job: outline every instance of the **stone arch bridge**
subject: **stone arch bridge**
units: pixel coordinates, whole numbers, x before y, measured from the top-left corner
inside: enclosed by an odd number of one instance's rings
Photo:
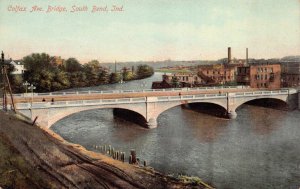
[[[157,117],[163,112],[173,107],[184,104],[195,103],[210,103],[218,105],[225,109],[229,118],[234,119],[237,115],[236,110],[239,106],[249,101],[257,99],[278,99],[288,104],[290,108],[296,109],[297,107],[299,99],[297,90],[293,89],[283,89],[279,90],[267,91],[256,90],[258,91],[240,92],[233,92],[221,93],[217,92],[208,94],[202,94],[167,96],[156,96],[124,98],[99,99],[83,100],[68,100],[52,102],[16,103],[16,110],[26,116],[33,120],[38,116],[37,122],[40,126],[48,128],[52,126],[56,122],[61,119],[72,114],[83,111],[104,108],[119,108],[133,111],[143,116],[149,128],[153,128],[157,127]]]

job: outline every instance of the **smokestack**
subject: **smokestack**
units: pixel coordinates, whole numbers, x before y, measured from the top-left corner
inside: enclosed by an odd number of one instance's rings
[[[248,48],[246,48],[246,64],[248,64]]]
[[[228,47],[228,64],[232,63],[231,62],[231,47]]]

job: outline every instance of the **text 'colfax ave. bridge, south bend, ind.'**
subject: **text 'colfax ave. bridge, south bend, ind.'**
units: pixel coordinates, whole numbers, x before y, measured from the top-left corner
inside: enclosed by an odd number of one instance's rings
[[[300,95],[297,89],[258,90],[243,86],[236,86],[234,87],[218,87],[196,88],[166,89],[157,89],[110,91],[91,91],[69,92],[38,93],[18,94],[13,95],[15,110],[29,118],[36,121],[40,126],[49,128],[56,122],[61,119],[72,114],[83,111],[97,109],[120,109],[130,113],[140,114],[144,122],[149,128],[153,128],[157,127],[157,119],[161,113],[173,107],[180,105],[185,105],[193,103],[200,103],[196,105],[201,107],[201,103],[209,103],[224,108],[224,116],[232,120],[237,117],[236,109],[243,104],[254,100],[263,99],[267,99],[272,102],[281,101],[285,103],[289,109],[294,109],[299,108]],[[12,108],[11,101],[8,99],[8,108]]]

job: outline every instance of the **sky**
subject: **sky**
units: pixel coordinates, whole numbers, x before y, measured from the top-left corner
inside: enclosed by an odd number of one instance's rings
[[[279,58],[290,55],[300,55],[300,0],[158,0],[25,0],[0,0],[0,50],[4,51],[7,57],[14,59],[20,59],[29,54],[46,52],[52,56],[60,56],[64,58],[74,57],[83,63],[95,59],[101,62],[143,61],[178,60],[216,60],[227,56],[227,47],[231,47],[233,57],[240,58],[245,58],[245,48],[249,48],[249,58]],[[67,12],[47,12],[48,6],[55,6],[66,7]],[[107,12],[92,12],[93,6],[102,7],[107,6]],[[82,11],[72,12],[73,8],[84,6],[88,8],[87,12]],[[42,7],[43,11],[39,12],[30,12],[33,6]],[[26,7],[26,11],[16,12],[16,6]],[[122,8],[122,11],[110,11],[114,5]]]

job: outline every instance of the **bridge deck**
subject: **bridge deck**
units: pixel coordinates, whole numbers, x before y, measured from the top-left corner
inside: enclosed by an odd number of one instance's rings
[[[132,98],[144,97],[148,97],[171,96],[188,95],[207,94],[213,94],[224,93],[231,92],[229,93],[238,92],[243,92],[258,91],[257,89],[245,88],[240,89],[234,88],[220,88],[222,89],[218,89],[187,91],[182,90],[180,91],[160,91],[130,92],[112,93],[108,94],[104,93],[88,93],[84,94],[80,93],[76,94],[60,93],[54,93],[51,95],[45,95],[36,93],[33,97],[29,94],[25,97],[21,96],[14,96],[14,99],[15,103],[21,103],[30,102],[33,98],[33,102],[42,102],[44,98],[46,102],[50,102],[53,98],[55,102],[56,101],[63,101],[88,100],[109,99]],[[8,99],[8,103],[10,103],[10,99]]]

